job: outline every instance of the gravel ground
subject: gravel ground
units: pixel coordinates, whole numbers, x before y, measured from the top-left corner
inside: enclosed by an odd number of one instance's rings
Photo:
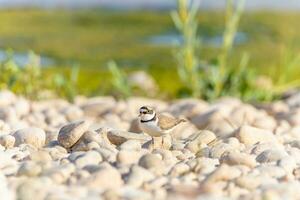
[[[295,93],[283,100],[268,104],[250,105],[233,98],[223,98],[211,104],[197,99],[185,99],[168,102],[152,99],[133,97],[125,101],[117,101],[111,97],[97,97],[91,98],[77,97],[73,105],[61,99],[34,102],[7,91],[0,91],[0,189],[1,199],[11,200],[15,199],[28,200],[110,199],[205,199],[300,199],[300,93]],[[154,144],[150,142],[151,138],[140,131],[137,121],[138,109],[144,105],[154,106],[158,112],[168,112],[178,117],[185,117],[189,121],[180,125],[169,135],[163,138],[155,138]]]

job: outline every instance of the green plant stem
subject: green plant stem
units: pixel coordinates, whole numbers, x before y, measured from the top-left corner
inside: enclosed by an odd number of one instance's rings
[[[224,85],[224,78],[227,66],[227,62],[229,54],[232,48],[234,43],[234,39],[236,34],[238,25],[241,15],[243,11],[245,0],[239,0],[238,3],[237,7],[235,10],[234,7],[233,0],[227,0],[226,5],[226,9],[225,24],[226,22],[225,30],[223,34],[223,42],[222,49],[221,53],[219,57],[219,76],[217,80],[215,91],[216,95],[216,97],[220,96]]]
[[[201,97],[201,90],[199,76],[199,62],[196,53],[199,46],[199,42],[197,36],[197,17],[198,7],[195,3],[189,6],[187,0],[178,0],[177,3],[178,7],[177,11],[172,12],[171,15],[173,19],[175,25],[179,32],[182,36],[183,40],[178,49],[176,56],[178,63],[177,70],[178,68],[178,73],[182,83],[191,90],[192,96],[197,97]]]

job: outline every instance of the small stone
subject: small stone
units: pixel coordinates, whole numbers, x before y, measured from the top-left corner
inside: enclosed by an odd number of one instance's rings
[[[189,165],[186,164],[182,162],[180,163],[179,163],[172,167],[172,168],[169,174],[172,176],[176,177],[179,176],[183,175],[185,173],[189,172],[190,168]]]
[[[121,199],[120,194],[113,189],[109,189],[105,191],[102,195],[102,196],[104,200],[119,200]]]
[[[136,118],[134,119],[130,122],[130,126],[128,130],[130,132],[139,133],[143,132],[142,131],[139,124],[140,124],[139,121],[139,120],[140,119]]]
[[[201,149],[196,153],[196,157],[209,157],[211,153],[209,148],[207,147],[205,147]]]
[[[173,140],[171,148],[173,150],[183,150],[185,148],[186,144],[182,141],[178,141],[174,140],[176,141]]]
[[[257,112],[254,106],[246,104],[242,104],[233,109],[231,113],[230,114],[230,121],[231,119],[233,123],[238,126],[246,124],[252,124],[255,119]]]
[[[48,152],[44,150],[40,151],[37,151],[31,152],[30,156],[29,156],[31,160],[39,164],[43,165],[51,163],[52,159],[49,153],[50,152]]]
[[[293,157],[293,158],[296,162],[298,166],[300,163],[300,149],[296,148],[292,148],[288,150],[288,154],[292,157]]]
[[[274,145],[271,143],[258,143],[254,145],[253,145],[251,150],[251,154],[259,155],[260,154],[264,151],[266,150],[275,149],[282,149],[281,146],[276,145],[274,148]]]
[[[191,142],[187,144],[186,148],[187,148],[193,152],[196,153],[204,146],[210,143],[216,139],[216,137],[214,133],[210,131],[206,130],[202,130],[204,131],[200,131],[200,132],[193,135],[192,136],[192,140]]]
[[[300,168],[297,168],[293,170],[293,174],[296,179],[300,179]]]
[[[13,148],[15,143],[15,138],[11,135],[4,135],[0,136],[0,144],[6,148]]]
[[[29,178],[31,179],[27,179],[17,186],[17,195],[18,199],[23,200],[32,200],[33,198],[36,199],[45,199],[45,198],[47,194],[47,190],[49,190],[51,186],[51,181],[47,178]]]
[[[96,151],[97,151],[102,155],[103,159],[110,162],[114,162],[116,161],[117,151],[116,149],[110,148],[99,148],[101,149],[96,149]]]
[[[22,122],[18,121],[18,117],[15,111],[12,107],[0,107],[0,119],[4,121],[9,124],[9,125],[14,127],[16,129],[24,128],[21,123]],[[21,126],[19,125],[21,124]]]
[[[120,173],[114,168],[110,166],[104,166],[94,173],[93,172],[92,176],[87,179],[86,178],[83,182],[83,184],[88,186],[92,188],[98,189],[101,188],[102,190],[113,189],[121,187],[123,184],[123,182]]]
[[[85,121],[77,121],[79,122],[74,122],[66,125],[61,128],[59,132],[58,139],[59,144],[66,148],[69,148],[73,146],[89,128],[89,123]]]
[[[299,109],[295,109],[288,113],[287,114],[286,118],[289,123],[293,126],[295,126],[300,125],[300,109],[298,108]]]
[[[208,174],[212,172],[216,169],[217,165],[219,165],[219,161],[216,159],[207,158],[201,157],[203,158],[198,158],[194,160],[189,161],[187,164],[189,165],[193,172],[204,174]]]
[[[271,189],[272,190],[265,190],[262,195],[262,199],[273,200],[279,200],[281,199],[280,196],[277,191],[275,191]]]
[[[220,160],[221,163],[225,163],[229,165],[245,165],[251,168],[253,168],[257,165],[256,164],[255,158],[250,155],[249,154],[232,151],[230,152],[226,152],[228,153],[223,154]]]
[[[218,138],[219,137],[224,138],[229,137],[231,136],[233,131],[235,130],[236,126],[229,121],[228,118],[221,117],[221,119],[216,119],[210,122],[207,127],[204,127],[214,132]]]
[[[34,162],[30,161],[26,161],[28,162],[24,162],[20,167],[18,171],[18,175],[21,176],[25,176],[32,177],[36,176],[40,174],[42,170],[42,168]]]
[[[142,153],[138,151],[126,150],[120,150],[117,155],[117,159],[116,157],[118,163],[128,165],[132,164],[137,163],[142,155]]]
[[[17,172],[18,168],[18,164],[16,160],[12,159],[10,155],[9,155],[5,152],[4,151],[0,151],[0,169],[1,173],[5,174],[3,175],[8,175],[15,174]]]
[[[78,120],[82,118],[84,113],[83,112],[79,107],[75,106],[70,106],[66,108],[62,111],[62,115],[63,113],[68,121],[73,121]]]
[[[16,101],[16,96],[13,94],[15,93],[13,93],[8,90],[3,90],[1,91],[0,92],[0,107],[6,107],[10,105]]]
[[[294,140],[289,143],[291,147],[294,147],[300,149],[300,140]]]
[[[99,134],[97,132],[88,130],[83,135],[70,149],[72,151],[88,151],[94,148],[96,149],[101,147],[99,146],[102,145],[104,142],[102,136]]]
[[[247,125],[243,125],[235,132],[235,136],[239,139],[240,142],[245,144],[246,145],[253,145],[259,142],[262,143],[269,142],[275,144],[275,145],[279,143],[278,142],[275,136],[270,131],[253,127]]]
[[[68,160],[72,161],[70,162],[75,162],[75,160],[79,157],[84,155],[86,153],[82,151],[75,151],[77,152],[73,152],[68,156]]]
[[[90,98],[83,102],[80,106],[86,116],[88,116],[95,117],[100,116],[112,110],[113,110],[116,105],[116,102],[114,98],[110,97],[93,97],[95,98]]]
[[[127,179],[126,184],[130,185],[134,187],[140,187],[143,183],[154,179],[155,177],[151,172],[142,167],[135,165],[131,168],[131,169]]]
[[[116,145],[120,145],[128,140],[137,140],[141,142],[147,141],[150,140],[150,137],[143,134],[140,134],[123,131],[115,130],[109,130],[107,133],[107,137],[111,143]]]
[[[1,198],[7,200],[14,200],[16,199],[15,196],[14,192],[9,188],[7,183],[7,179],[1,172],[0,174],[0,190]]]
[[[53,161],[58,161],[68,156],[64,153],[62,153],[56,150],[52,150],[54,151],[50,151],[49,153]]]
[[[96,142],[92,141],[94,142],[89,142],[87,145],[87,149],[89,150],[93,150],[101,148],[100,147],[100,145]]]
[[[33,128],[29,128],[21,129],[12,134],[15,138],[15,146],[19,146],[21,144],[29,144],[34,146],[35,147],[40,148],[44,146],[45,145],[46,137],[44,130],[43,130],[39,128],[31,127]]]
[[[254,123],[253,121],[252,126],[259,128],[270,130],[274,130],[275,129],[277,125],[275,120],[271,117],[267,116],[263,116],[259,118],[254,120]]]
[[[0,131],[7,132],[9,132],[10,127],[9,126],[9,125],[2,120],[0,118]]]
[[[177,155],[177,159],[182,160],[187,160],[195,158],[195,154],[191,152],[191,151],[187,149],[183,149],[182,152],[182,154],[178,156]]]
[[[256,161],[262,163],[268,162],[272,162],[277,161],[286,156],[287,156],[289,155],[285,152],[280,150],[276,150],[270,149],[272,150],[266,150],[264,151],[256,157]]]
[[[75,161],[75,165],[79,168],[81,169],[85,167],[86,166],[91,165],[95,165],[99,164],[102,160],[102,157],[98,152],[94,151],[89,151],[83,154],[78,156]]]
[[[143,190],[141,189],[136,188],[132,187],[123,187],[121,191],[121,195],[123,199],[151,199],[152,197],[151,193]]]
[[[103,138],[101,134],[100,134],[95,131],[87,130],[89,131],[87,131],[83,134],[82,139],[83,140],[85,144],[92,142],[97,142],[99,144],[103,142]]]
[[[230,138],[226,138],[224,142],[228,144],[235,149],[240,149],[241,145],[242,146],[238,139],[235,137],[228,137]]]
[[[54,143],[58,143],[57,142],[58,133],[56,129],[55,131],[53,130],[49,131],[46,131],[46,142],[45,142],[47,146],[48,146]]]
[[[239,177],[235,180],[235,182],[239,187],[245,188],[249,190],[252,190],[258,187],[261,183],[261,179],[258,177],[247,175]]]
[[[179,161],[174,157],[172,152],[168,150],[162,149],[156,149],[152,151],[152,155],[153,154],[160,157],[162,160],[165,166],[165,170],[169,169],[175,164]]]
[[[155,173],[160,173],[162,172],[163,164],[162,160],[159,157],[159,156],[152,154],[147,154],[143,156],[142,156],[139,161],[139,165],[144,168],[149,170]]]
[[[69,178],[72,173],[74,173],[76,168],[75,167],[72,163],[69,163],[61,165],[57,166],[53,166],[55,167],[49,169],[49,170],[41,172],[43,173],[41,174],[50,178],[56,183],[63,183]]]
[[[168,194],[167,193],[166,189],[162,188],[159,188],[155,190],[153,195],[153,199],[167,199]]]
[[[128,130],[128,129],[130,125],[130,124],[121,120],[119,116],[113,113],[108,113],[103,116],[103,121],[106,122],[102,124],[106,124],[104,125],[113,128],[111,129],[120,130]],[[98,125],[97,129],[99,127]]]
[[[164,188],[162,187],[167,184],[169,180],[168,179],[166,176],[159,176],[161,177],[157,177],[152,180],[145,183],[144,184],[144,188],[147,190],[156,190],[160,188]]]
[[[14,106],[17,116],[21,117],[20,118],[27,115],[30,111],[30,105],[28,101],[26,99],[22,98],[17,98],[19,99],[15,102]]]
[[[188,121],[186,121],[186,122],[178,124],[172,131],[172,138],[176,139],[180,139],[181,140],[186,139],[190,137],[196,132],[198,132],[198,130],[196,126],[192,123]]]
[[[80,181],[85,179],[89,177],[90,177],[90,173],[88,171],[84,170],[77,169],[75,173],[74,172],[74,177],[75,175],[76,179]]]
[[[231,167],[225,164],[222,164],[222,165],[209,175],[207,177],[203,182],[202,185],[202,187],[204,191],[212,191],[214,184],[215,183],[219,181],[226,181],[231,180],[240,176],[241,174],[240,170],[236,169],[238,168]]]
[[[183,115],[187,117],[187,118],[191,118],[195,115],[202,112],[208,108],[209,104],[206,102],[202,100],[194,98],[185,98],[183,99],[175,100],[175,102],[171,104],[168,108],[168,111],[174,115],[175,116]]]
[[[120,150],[129,150],[140,151],[141,149],[141,143],[139,141],[135,140],[127,140],[126,142],[122,143],[119,147]]]
[[[9,152],[12,154],[10,155],[11,157],[12,158],[17,161],[21,161],[28,156],[29,152],[28,151],[24,152],[18,150],[20,149],[18,149],[14,148],[10,150],[16,150],[13,152]],[[6,151],[7,153],[9,149],[7,149]]]
[[[221,143],[214,145],[210,150],[210,157],[213,158],[220,158],[223,154],[224,153],[232,150],[233,149],[229,144],[225,143]]]
[[[287,172],[292,173],[293,171],[297,166],[297,164],[294,158],[290,156],[286,156],[277,161],[277,165],[281,167],[287,171]]]
[[[85,143],[81,140],[80,140],[72,146],[69,150],[71,151],[69,152],[83,151],[87,151],[89,150],[88,146],[89,145]]]
[[[286,175],[286,171],[282,168],[278,166],[270,165],[260,165],[256,168],[259,172],[259,175],[263,177],[265,176],[273,178],[281,178],[285,176]]]
[[[219,108],[209,108],[205,110],[206,111],[198,114],[196,114],[191,118],[191,122],[197,126],[197,128],[202,129],[207,128],[209,125],[211,121],[215,121],[221,119],[221,115],[218,109]]]

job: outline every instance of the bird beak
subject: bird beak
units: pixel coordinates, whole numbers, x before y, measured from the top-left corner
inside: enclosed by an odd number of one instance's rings
[[[142,114],[141,113],[137,116],[140,117],[141,117]]]

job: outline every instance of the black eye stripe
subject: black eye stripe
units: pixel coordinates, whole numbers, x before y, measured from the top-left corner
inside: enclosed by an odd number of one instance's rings
[[[144,106],[139,109],[143,110],[148,110],[148,108]]]
[[[139,114],[152,114],[155,112],[153,110],[148,108],[148,107],[142,106],[144,107],[141,107],[139,112],[141,113]]]

